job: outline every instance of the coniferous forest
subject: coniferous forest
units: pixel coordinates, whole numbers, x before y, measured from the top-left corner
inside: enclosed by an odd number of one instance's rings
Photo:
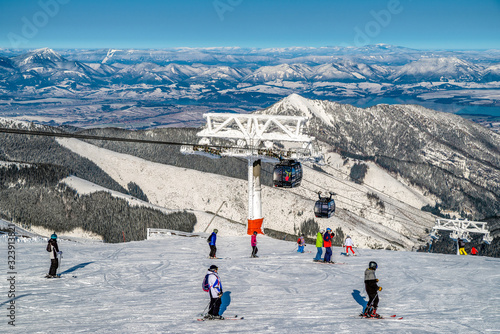
[[[127,201],[113,197],[108,192],[99,192],[88,195],[78,195],[75,190],[58,181],[68,175],[68,170],[62,167],[46,164],[38,165],[11,165],[0,168],[0,217],[25,226],[40,226],[56,232],[67,232],[79,227],[85,230],[102,236],[104,241],[113,243],[136,240],[144,240],[146,236],[146,228],[161,228],[192,232],[196,221],[196,215],[185,212],[165,213],[161,211],[145,207],[130,206]],[[135,184],[134,191],[142,193]]]

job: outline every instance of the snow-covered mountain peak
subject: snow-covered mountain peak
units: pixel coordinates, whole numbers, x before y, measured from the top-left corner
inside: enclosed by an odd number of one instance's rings
[[[332,126],[331,116],[326,113],[324,104],[332,102],[317,100],[313,100],[305,98],[298,94],[294,93],[286,97],[269,108],[265,110],[265,114],[286,115],[305,116],[309,119],[314,118],[319,118],[328,125]]]
[[[24,62],[25,64],[32,63],[38,63],[38,62],[46,60],[46,61],[59,62],[64,61],[64,58],[60,55],[51,49],[49,48],[40,48],[42,49],[37,49],[27,54],[25,58],[24,57]]]

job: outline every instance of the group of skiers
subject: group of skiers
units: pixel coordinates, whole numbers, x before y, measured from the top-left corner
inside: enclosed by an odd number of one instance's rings
[[[208,313],[204,317],[209,320],[218,319],[225,319],[219,314],[223,292],[221,280],[218,274],[218,268],[215,264],[210,266],[203,282],[203,289],[209,293],[210,300]],[[366,306],[361,316],[368,317],[381,318],[377,311],[379,301],[378,292],[383,290],[377,284],[379,280],[376,277],[375,272],[378,266],[376,262],[371,261],[364,274],[364,278],[365,288],[369,298]],[[332,263],[331,259],[332,253],[332,240],[335,235],[331,228],[327,228],[326,231],[322,229],[317,234],[316,243],[317,253],[313,261],[322,261]],[[207,240],[210,247],[210,251],[209,258],[213,259],[216,258],[216,242],[218,230],[214,229],[212,233]],[[251,239],[251,244],[252,250],[251,257],[257,257],[257,232],[253,232]],[[350,250],[354,256],[353,243],[351,238],[348,234],[343,245],[346,250],[345,254],[348,255]],[[298,248],[297,252],[304,253],[305,241],[304,234],[301,234],[298,240]],[[321,259],[323,246],[325,249],[325,255],[323,260]]]
[[[210,249],[209,258],[212,259],[216,259],[216,250],[217,252],[216,243],[218,230],[214,229],[210,236],[206,239],[209,244]],[[258,258],[257,254],[258,250],[257,245],[257,233],[258,232],[254,231],[251,237],[251,244],[252,250],[251,257],[254,258]]]
[[[316,242],[317,253],[313,260],[316,262],[325,262],[332,263],[332,241],[336,234],[329,228],[327,228],[326,231],[322,229],[317,233]],[[355,254],[352,248],[353,244],[352,240],[349,235],[348,235],[344,243],[345,248],[346,246],[346,251],[345,255],[349,255],[349,249],[354,256]],[[322,248],[325,247],[325,255],[323,259],[321,259],[323,251]]]
[[[217,319],[221,320],[225,318],[219,314],[223,292],[221,280],[218,274],[218,267],[212,264],[209,268],[207,273],[203,282],[203,289],[208,292],[210,299],[208,312],[203,318],[211,320]],[[375,272],[378,267],[377,263],[374,261],[370,261],[367,269],[365,270],[364,277],[365,288],[369,298],[366,306],[361,316],[369,318],[379,318],[381,317],[377,312],[378,305],[379,301],[378,292],[382,291],[382,287],[378,286],[379,281],[376,277]]]

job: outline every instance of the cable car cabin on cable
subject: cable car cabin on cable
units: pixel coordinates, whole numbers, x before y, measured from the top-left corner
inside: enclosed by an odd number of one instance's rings
[[[282,160],[279,164],[275,165],[273,175],[273,183],[274,187],[278,187],[289,188],[296,187],[300,186],[303,174],[302,166],[301,166],[300,162],[293,160]]]
[[[315,217],[320,218],[329,218],[334,214],[335,210],[335,202],[333,198],[331,197],[334,195],[331,191],[329,197],[321,197],[321,192],[318,192],[318,195],[319,199],[315,204],[314,211],[315,213]]]

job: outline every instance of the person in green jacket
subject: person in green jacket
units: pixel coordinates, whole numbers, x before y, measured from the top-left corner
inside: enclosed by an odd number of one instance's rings
[[[317,261],[321,261],[322,254],[323,240],[324,229],[321,229],[317,234],[316,245],[317,249],[317,253],[314,259],[312,260]]]

